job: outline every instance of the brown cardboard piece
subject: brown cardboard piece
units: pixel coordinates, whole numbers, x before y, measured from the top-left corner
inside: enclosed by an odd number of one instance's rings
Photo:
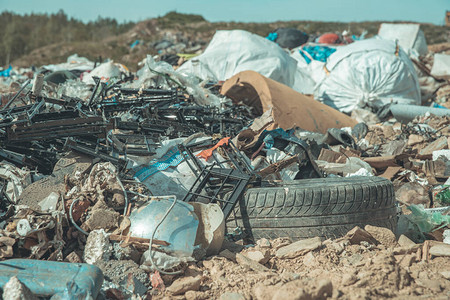
[[[284,129],[289,129],[297,126],[303,129],[315,132],[326,133],[327,129],[332,128],[352,127],[358,123],[355,120],[344,114],[322,103],[295,91],[287,86],[265,77],[254,71],[243,71],[229,79],[222,86],[221,93],[233,100],[234,103],[243,103],[254,108],[259,115],[273,107],[272,114],[275,122],[267,129],[274,129],[280,127]]]

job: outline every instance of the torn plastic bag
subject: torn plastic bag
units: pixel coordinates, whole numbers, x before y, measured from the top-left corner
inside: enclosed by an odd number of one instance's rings
[[[284,50],[274,43],[262,37],[243,30],[235,30],[229,31],[221,30],[216,32],[213,38],[203,54],[187,62],[180,67],[177,72],[188,74],[192,74],[204,80],[209,79],[215,81],[222,81],[230,78],[241,71],[252,70],[257,72],[267,77],[291,87],[294,83],[294,79],[296,70],[296,62]]]
[[[339,47],[335,53],[330,56],[322,71],[325,75],[315,88],[314,97],[318,100],[345,113],[350,113],[353,109],[367,107],[380,108],[388,103],[409,104],[420,104],[421,96],[417,74],[411,61],[404,51],[392,41],[377,39],[358,41],[349,45]]]
[[[7,196],[13,203],[17,203],[19,197],[23,191],[25,187],[31,184],[31,179],[30,172],[16,167],[8,163],[2,162],[0,165],[0,178],[1,178],[7,181],[6,189],[5,191]]]
[[[136,88],[140,88],[152,86],[160,86],[163,88],[178,87],[185,88],[188,93],[193,96],[196,101],[203,105],[208,105],[219,106],[221,102],[226,100],[221,99],[210,92],[206,89],[203,89],[200,85],[200,81],[191,75],[186,75],[175,71],[171,65],[163,61],[157,62],[149,55],[144,61],[144,65],[137,73],[138,79],[126,87]]]
[[[84,57],[77,56],[79,55],[77,54],[73,54],[67,58],[67,62],[66,63],[56,64],[46,65],[41,68],[52,71],[71,70],[85,71],[89,71],[93,69],[94,69],[94,67],[95,63]]]
[[[120,78],[121,74],[119,67],[116,66],[113,62],[114,61],[110,61],[100,65],[94,69],[89,73],[84,73],[83,79],[82,81],[86,84],[91,85],[95,85],[95,80],[94,82],[93,77],[98,77],[103,80],[108,81],[113,78]]]

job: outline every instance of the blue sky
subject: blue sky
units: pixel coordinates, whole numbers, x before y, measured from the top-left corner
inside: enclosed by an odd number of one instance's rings
[[[445,11],[450,9],[450,0],[307,0],[177,0],[69,0],[0,0],[0,11],[6,10],[21,14],[28,13],[55,13],[61,8],[70,16],[84,21],[95,20],[98,16],[115,18],[119,21],[138,21],[163,15],[168,12],[175,10],[179,12],[201,14],[209,21],[271,22],[281,20],[339,21],[343,22],[362,21],[407,21],[431,23],[443,26]]]

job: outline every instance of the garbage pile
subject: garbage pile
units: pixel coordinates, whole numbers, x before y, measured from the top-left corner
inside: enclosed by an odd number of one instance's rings
[[[167,296],[182,299],[267,299],[294,298],[323,299],[354,295],[364,298],[450,295],[448,260],[450,250],[450,127],[448,70],[435,65],[449,55],[436,53],[430,72],[430,54],[425,52],[418,27],[412,49],[390,40],[389,26],[382,26],[379,38],[358,41],[356,37],[343,43],[308,43],[308,35],[294,30],[278,30],[265,38],[243,31],[219,31],[204,52],[175,70],[164,55],[177,53],[177,45],[155,45],[163,50],[158,57],[145,57],[138,72],[130,72],[126,66],[108,60],[100,65],[73,54],[66,63],[44,66],[39,69],[5,70],[0,80],[1,101],[0,116],[0,282],[5,300],[18,292],[23,297],[45,297],[55,299],[159,299]],[[430,95],[424,92],[431,85],[439,87]]]

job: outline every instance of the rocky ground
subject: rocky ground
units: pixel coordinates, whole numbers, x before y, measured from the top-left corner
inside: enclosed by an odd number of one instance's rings
[[[341,239],[324,241],[314,238],[293,243],[288,239],[283,238],[272,240],[261,239],[252,247],[244,247],[235,243],[225,242],[221,253],[189,266],[182,277],[162,276],[164,283],[151,290],[151,299],[255,299],[259,300],[274,299],[406,299],[448,299],[450,295],[450,245],[436,242],[432,243],[416,244],[403,236],[397,241],[393,233],[385,228],[366,226],[366,231],[360,228],[353,230]]]

